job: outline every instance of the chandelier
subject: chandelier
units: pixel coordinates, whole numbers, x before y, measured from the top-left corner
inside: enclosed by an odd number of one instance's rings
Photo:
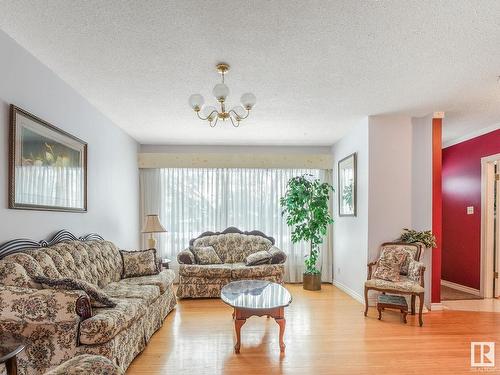
[[[189,104],[201,120],[208,121],[211,127],[215,127],[219,119],[223,121],[229,119],[234,127],[238,127],[241,121],[245,119],[249,116],[250,111],[254,106],[256,102],[256,98],[254,94],[250,93],[243,94],[240,99],[241,105],[238,105],[229,110],[226,109],[226,99],[229,95],[229,89],[224,81],[225,75],[229,69],[229,65],[225,63],[221,63],[216,65],[217,70],[221,75],[222,82],[215,85],[212,92],[219,104],[220,110],[219,110],[214,106],[204,106],[204,99],[202,95],[198,94],[194,94],[189,97]],[[203,115],[199,113],[203,111]]]

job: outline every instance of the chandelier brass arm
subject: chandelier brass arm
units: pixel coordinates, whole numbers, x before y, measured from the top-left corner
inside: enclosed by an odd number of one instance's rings
[[[219,118],[218,115],[215,119],[215,120],[212,124],[212,121],[209,121],[209,126],[213,128],[214,127],[216,126]]]
[[[220,110],[213,106],[208,106],[204,107],[204,97],[199,94],[194,94],[190,96],[189,101],[190,106],[196,113],[198,118],[204,121],[208,121],[211,127],[215,127],[219,119],[225,122],[228,118],[234,127],[239,127],[241,121],[249,117],[250,111],[254,106],[256,102],[255,94],[250,93],[246,93],[242,95],[240,100],[241,104],[229,110],[226,109],[226,100],[229,95],[229,89],[225,82],[225,75],[229,69],[229,64],[221,63],[216,66],[218,72],[221,74],[222,82],[216,85],[213,90],[213,94],[220,106]],[[204,113],[208,114],[205,116],[200,114],[203,107],[204,109]]]
[[[230,118],[229,116],[231,122],[234,128],[235,127],[239,127],[240,123],[240,121],[238,120],[236,120],[236,125],[232,117],[231,115]]]
[[[196,113],[198,118],[205,121],[206,120],[210,121],[209,119],[214,117],[218,117],[219,112],[216,110],[211,111],[206,117],[202,117],[200,114],[200,110],[197,110]]]
[[[231,114],[232,113],[237,121],[240,121],[245,119],[249,117],[250,112],[251,111],[247,109],[246,111],[246,115],[242,116],[241,116],[238,114],[232,109],[228,112]]]

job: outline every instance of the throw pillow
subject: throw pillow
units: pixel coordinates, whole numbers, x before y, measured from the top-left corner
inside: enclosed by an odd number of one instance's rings
[[[194,247],[192,248],[192,252],[194,253],[197,263],[201,265],[214,264],[221,264],[223,263],[213,247],[211,246],[206,246],[202,247]]]
[[[177,258],[179,263],[182,264],[193,264],[195,263],[195,259],[194,254],[191,250],[192,249],[185,249],[178,253]]]
[[[415,246],[408,245],[408,246],[400,244],[385,244],[381,249],[381,254],[382,254],[387,251],[393,251],[397,249],[400,249],[404,251],[408,254],[405,260],[401,265],[400,274],[406,276],[408,273],[408,268],[410,261],[416,257],[417,249]]]
[[[32,279],[36,282],[41,284],[46,287],[50,287],[55,289],[74,290],[81,290],[87,293],[90,298],[92,308],[93,307],[115,307],[116,303],[112,301],[110,297],[95,285],[84,280],[71,278],[54,279],[43,276],[36,276]]]
[[[415,259],[417,252],[417,248],[413,246],[404,246],[403,248],[408,254],[408,255],[402,265],[400,274],[404,275],[408,275],[410,262]]]
[[[274,246],[273,246],[267,251],[272,255],[271,264],[278,264],[285,263],[285,262],[287,258],[286,254],[281,250],[278,248]]]
[[[123,262],[123,271],[122,278],[126,278],[144,276],[155,275],[159,273],[158,264],[159,264],[156,257],[156,249],[146,249],[148,250],[132,251],[128,251],[120,250]]]
[[[424,264],[421,262],[413,260],[412,259],[409,263],[408,272],[408,278],[413,281],[420,282],[420,271],[423,266],[424,268]]]
[[[403,263],[408,255],[408,253],[402,249],[398,248],[392,249],[384,249],[377,263],[377,267],[373,275],[374,278],[382,279],[390,281],[400,281],[400,275],[401,267]]]
[[[265,264],[269,264],[272,258],[272,256],[269,252],[265,250],[263,250],[250,254],[246,257],[245,262],[246,266],[252,266]]]

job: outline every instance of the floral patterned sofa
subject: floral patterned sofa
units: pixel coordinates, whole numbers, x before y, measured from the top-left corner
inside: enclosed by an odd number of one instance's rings
[[[180,252],[177,258],[180,266],[179,271],[179,283],[177,291],[177,298],[203,298],[220,297],[220,291],[222,287],[232,281],[244,279],[255,279],[266,280],[282,284],[285,267],[286,253],[274,246],[275,240],[258,231],[244,232],[231,226],[222,232],[205,232],[198,237],[190,240],[190,247]],[[218,264],[199,264],[195,255],[197,248],[212,246],[222,262]],[[272,257],[268,264],[249,266],[244,264],[246,256],[263,250],[268,251]]]
[[[177,303],[173,288],[174,273],[170,270],[164,270],[154,275],[122,279],[123,261],[119,250],[112,242],[101,240],[81,240],[70,234],[61,236],[72,240],[41,242],[36,249],[36,242],[26,242],[27,246],[33,248],[13,251],[15,240],[0,246],[0,311],[0,331],[6,331],[26,337],[27,348],[18,356],[19,374],[42,374],[79,354],[98,354],[110,359],[124,371],[132,361],[144,348],[154,332],[160,328],[164,319]],[[117,306],[114,307],[92,307],[89,296],[83,290],[72,290],[54,289],[37,283],[32,279],[43,276],[55,279],[74,278],[91,283],[107,294]]]

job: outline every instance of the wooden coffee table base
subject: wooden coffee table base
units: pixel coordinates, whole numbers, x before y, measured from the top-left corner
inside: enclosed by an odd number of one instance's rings
[[[5,364],[6,370],[7,375],[17,375],[18,371],[17,355],[24,350],[25,346],[24,339],[18,335],[12,335],[9,333],[5,332],[0,334],[0,364]]]
[[[252,316],[263,316],[272,317],[280,327],[279,336],[280,351],[283,352],[285,351],[285,345],[283,340],[286,322],[284,315],[284,306],[279,308],[271,309],[256,309],[234,308],[233,317],[235,324],[236,339],[235,350],[236,353],[240,353],[241,339],[241,327],[245,324],[246,320]]]
[[[5,362],[5,363],[7,375],[17,375],[18,373],[18,368],[16,355]]]

